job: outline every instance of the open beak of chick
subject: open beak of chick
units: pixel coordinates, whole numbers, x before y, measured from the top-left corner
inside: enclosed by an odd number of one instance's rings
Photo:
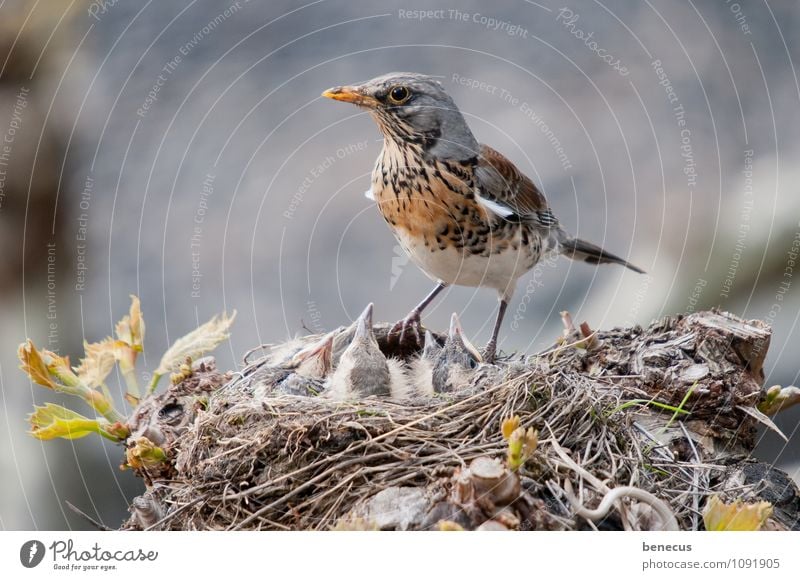
[[[328,383],[328,393],[332,398],[341,400],[350,399],[359,399],[374,395],[381,396],[391,396],[390,374],[386,358],[380,350],[372,330],[372,321],[373,305],[369,304],[356,321],[352,341],[342,354],[337,366]]]
[[[425,330],[424,347],[421,356],[422,359],[429,360],[435,360],[441,351],[441,346],[433,335],[429,330]]]
[[[366,92],[364,88],[360,86],[338,86],[329,89],[323,92],[321,96],[339,101],[346,102],[366,107],[376,107],[379,103],[377,100]]]
[[[295,367],[295,373],[302,376],[310,378],[319,379],[325,378],[331,369],[333,361],[333,355],[334,333],[329,333],[317,342],[303,349],[294,355],[291,361],[291,366]]]
[[[357,320],[355,329],[354,340],[376,342],[372,329],[373,311],[373,305],[371,302],[361,314]]]
[[[458,350],[468,354],[479,363],[484,362],[479,352],[471,342],[465,336],[459,319],[457,313],[452,313],[451,320],[447,342],[452,345]]]
[[[475,370],[482,361],[480,353],[464,335],[458,316],[454,313],[451,319],[451,324],[447,340],[436,357],[431,376],[431,380],[434,393],[452,392],[460,390],[469,386]]]

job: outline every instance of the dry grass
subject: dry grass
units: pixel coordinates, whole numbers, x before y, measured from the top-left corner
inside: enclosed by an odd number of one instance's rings
[[[775,507],[771,529],[799,529],[800,494],[785,473],[750,458],[758,422],[770,422],[755,409],[764,396],[762,363],[769,344],[770,329],[758,321],[744,321],[725,313],[707,312],[658,320],[645,329],[638,327],[593,333],[584,323],[578,330],[566,315],[564,340],[549,350],[526,358],[517,356],[477,369],[458,392],[404,403],[374,397],[355,402],[337,402],[320,396],[266,395],[288,372],[274,361],[303,347],[302,341],[249,352],[242,372],[221,374],[209,360],[196,362],[192,371],[162,394],[145,399],[130,422],[132,438],[155,437],[169,461],[136,470],[148,483],[148,492],[134,502],[133,515],[124,529],[278,530],[492,528],[517,529],[703,529],[702,511],[711,493],[729,500],[770,501]],[[503,438],[501,424],[516,415],[521,429],[538,429],[538,446],[515,473],[505,464],[510,443]],[[386,342],[387,324],[375,328],[382,351],[409,362],[416,345]],[[405,520],[387,520],[377,506],[404,511]]]
[[[643,526],[627,499],[601,523],[576,517],[565,490],[567,479],[586,505],[595,505],[611,489],[632,485],[666,501],[683,529],[698,529],[704,499],[711,491],[710,480],[724,467],[702,461],[683,423],[669,421],[674,413],[645,404],[624,405],[625,401],[653,398],[636,386],[637,376],[591,376],[574,370],[584,366],[588,351],[568,346],[527,359],[504,364],[499,377],[476,376],[472,386],[459,395],[442,397],[412,405],[372,399],[350,404],[288,395],[258,400],[251,397],[246,377],[259,363],[212,395],[191,426],[173,444],[174,468],[166,478],[154,479],[150,494],[163,504],[166,515],[152,527],[176,529],[330,529],[377,492],[395,486],[424,487],[432,502],[452,496],[455,476],[477,457],[505,458],[507,444],[499,431],[503,419],[518,414],[522,427],[535,427],[541,433],[538,450],[519,472],[523,491],[535,505],[536,516],[519,518],[519,528],[575,529],[601,527],[626,528]],[[681,458],[674,445],[658,443],[666,431],[677,432],[689,449],[688,457]]]

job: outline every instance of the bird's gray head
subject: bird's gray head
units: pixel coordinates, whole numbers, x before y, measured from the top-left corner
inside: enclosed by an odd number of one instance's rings
[[[426,329],[424,339],[424,347],[420,357],[430,361],[434,361],[437,359],[442,348],[436,339],[430,331]]]
[[[350,396],[365,397],[372,395],[388,396],[390,392],[390,380],[388,367],[386,359],[380,349],[372,329],[372,315],[373,305],[369,304],[356,322],[355,332],[352,341],[342,354],[336,373],[338,379],[344,381],[346,389]]]
[[[353,103],[368,110],[376,121],[385,138],[391,140],[399,145],[416,144],[422,147],[425,153],[439,159],[461,161],[477,157],[479,146],[460,111],[439,81],[432,77],[416,73],[390,73],[356,85],[334,87],[324,92],[323,96],[336,100]]]
[[[450,330],[447,340],[436,358],[432,374],[432,380],[434,392],[448,392],[469,387],[475,371],[481,363],[482,359],[478,351],[464,335],[458,316],[454,313],[451,318]]]

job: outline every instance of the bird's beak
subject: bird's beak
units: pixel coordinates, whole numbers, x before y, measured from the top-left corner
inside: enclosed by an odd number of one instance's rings
[[[365,94],[362,88],[357,86],[341,86],[334,87],[323,92],[321,96],[336,100],[351,103],[361,106],[375,107],[379,102],[373,97]]]
[[[476,347],[464,336],[462,327],[459,319],[456,313],[452,313],[451,322],[449,332],[449,341],[453,342],[460,343],[466,351],[467,351],[479,362],[483,362],[482,357]]]
[[[356,329],[354,337],[354,340],[359,339],[367,339],[372,337],[372,319],[373,305],[371,302],[358,318],[356,325]]]
[[[330,333],[317,342],[296,353],[292,359],[292,363],[297,366],[309,359],[315,357],[320,357],[326,367],[329,368],[332,361],[334,333]]]
[[[424,346],[423,351],[421,357],[425,359],[433,359],[438,353],[440,349],[440,346],[430,331],[426,329],[424,340]]]

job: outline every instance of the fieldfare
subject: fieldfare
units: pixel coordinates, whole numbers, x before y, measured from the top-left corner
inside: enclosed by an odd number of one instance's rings
[[[491,339],[485,348],[484,361],[493,362],[496,353],[498,332],[518,279],[548,254],[560,254],[594,264],[617,263],[643,274],[641,269],[589,242],[570,236],[562,227],[538,187],[510,161],[491,147],[478,143],[458,108],[439,82],[433,78],[415,73],[390,73],[358,85],[334,87],[324,92],[325,97],[354,104],[368,110],[385,138],[372,173],[371,195],[399,243],[410,257],[437,285],[393,330],[400,333],[400,342],[407,330],[413,330],[418,342],[421,311],[449,284],[493,288],[498,292],[500,304]]]

